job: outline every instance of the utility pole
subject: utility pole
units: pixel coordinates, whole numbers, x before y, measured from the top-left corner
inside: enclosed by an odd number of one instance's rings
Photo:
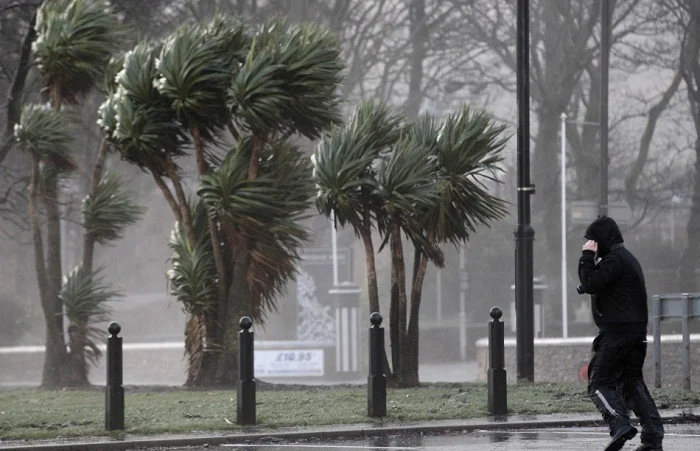
[[[601,107],[600,124],[600,188],[599,215],[608,215],[608,103],[609,67],[610,38],[611,0],[601,0],[601,58],[600,63],[601,67],[600,98]]]
[[[529,150],[530,140],[529,102],[530,98],[529,81],[529,0],[517,0],[517,83],[518,117],[517,148],[518,182],[517,192],[518,214],[518,223],[514,234],[516,243],[515,268],[516,343],[517,369],[517,381],[534,382],[534,316],[533,293],[533,245],[535,233],[531,225],[530,195],[534,194],[534,186],[530,181],[530,154]]]
[[[561,142],[561,153],[560,157],[561,177],[561,249],[561,275],[562,319],[562,338],[568,338],[568,314],[567,267],[567,232],[566,209],[566,129],[567,115],[563,111],[560,116],[561,124],[560,138]]]

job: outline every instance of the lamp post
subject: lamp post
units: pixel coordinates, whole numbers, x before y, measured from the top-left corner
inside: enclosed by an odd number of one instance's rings
[[[608,215],[608,98],[609,68],[610,34],[611,4],[610,0],[601,0],[602,5],[601,12],[601,69],[600,98],[601,105],[600,124],[600,188],[599,215]]]
[[[561,280],[562,312],[562,338],[568,338],[568,310],[567,273],[566,218],[566,122],[567,116],[565,113],[561,113],[561,182]]]
[[[517,381],[534,381],[534,316],[533,293],[533,245],[535,234],[530,222],[530,195],[534,194],[534,186],[530,181],[530,171],[529,148],[530,136],[529,125],[529,0],[517,0],[517,85],[518,115],[517,147],[518,183],[517,191],[518,209],[518,223],[514,234],[516,243],[515,273],[516,339]]]

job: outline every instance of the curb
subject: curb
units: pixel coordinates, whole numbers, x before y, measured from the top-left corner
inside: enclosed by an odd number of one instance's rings
[[[496,417],[491,421],[480,423],[448,424],[435,424],[423,423],[415,425],[403,425],[337,429],[278,432],[273,431],[233,434],[218,436],[203,436],[184,438],[157,438],[103,441],[87,443],[40,444],[10,447],[3,447],[0,443],[0,451],[105,451],[160,447],[179,447],[228,444],[251,444],[251,442],[262,442],[307,439],[350,439],[365,438],[386,435],[411,434],[432,434],[462,432],[472,432],[481,430],[518,429],[522,430],[527,429],[565,427],[580,427],[603,426],[604,422],[598,419],[544,420],[520,421],[509,421],[505,418],[500,419]],[[664,424],[694,423],[696,419],[680,416],[661,417]],[[638,424],[638,419],[633,419],[633,423]]]

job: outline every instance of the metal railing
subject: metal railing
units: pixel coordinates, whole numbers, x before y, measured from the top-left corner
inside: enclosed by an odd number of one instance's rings
[[[661,388],[661,321],[668,319],[680,319],[682,330],[682,344],[681,351],[683,378],[683,388],[690,391],[691,385],[690,336],[689,323],[690,319],[700,319],[700,293],[682,293],[678,294],[665,294],[653,296],[653,337],[654,387]]]

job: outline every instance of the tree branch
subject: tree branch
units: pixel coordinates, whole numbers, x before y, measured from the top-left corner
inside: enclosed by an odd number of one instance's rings
[[[682,79],[682,71],[679,67],[671,83],[664,93],[661,99],[649,109],[647,116],[647,120],[644,131],[641,135],[638,153],[636,158],[625,181],[625,187],[628,203],[633,207],[633,198],[632,194],[636,187],[637,181],[643,171],[649,155],[650,146],[659,118],[667,107],[678,88]]]
[[[161,176],[158,172],[154,167],[148,167],[156,184],[160,189],[169,205],[177,221],[179,221],[182,225],[182,211],[171,191]]]
[[[27,7],[34,8],[38,8],[41,3],[42,2],[19,2],[12,4],[1,7],[0,8],[0,14],[2,14],[7,11],[18,8],[29,8]]]
[[[35,28],[36,16],[36,10],[32,15],[27,32],[24,38],[20,51],[20,56],[16,72],[7,96],[7,123],[5,132],[7,136],[12,136],[14,129],[14,125],[19,122],[20,116],[21,100],[30,66],[29,60],[31,53],[31,46],[36,36]],[[12,146],[6,144],[0,151],[0,165],[7,156]]]

